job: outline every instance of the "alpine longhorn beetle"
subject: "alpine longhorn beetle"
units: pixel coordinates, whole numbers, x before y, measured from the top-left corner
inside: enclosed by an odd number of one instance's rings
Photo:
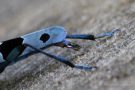
[[[6,67],[15,63],[26,58],[31,55],[38,53],[41,53],[55,59],[56,60],[65,64],[73,68],[83,69],[86,70],[90,70],[94,68],[98,68],[95,66],[89,66],[74,64],[68,60],[62,57],[51,54],[43,51],[43,49],[45,49],[51,46],[55,46],[71,48],[75,50],[77,50],[81,47],[78,44],[70,42],[71,41],[66,40],[66,38],[71,39],[77,39],[94,40],[107,36],[111,37],[112,36],[113,36],[115,32],[119,31],[119,29],[114,30],[110,32],[107,32],[96,35],[89,34],[71,35],[67,35],[67,33],[63,27],[59,26],[54,26],[50,27],[33,32],[16,38],[4,41],[1,43],[0,44],[0,73],[3,72]]]

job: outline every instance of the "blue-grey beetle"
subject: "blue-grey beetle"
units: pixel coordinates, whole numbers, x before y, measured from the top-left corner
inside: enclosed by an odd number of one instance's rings
[[[59,56],[56,56],[54,55],[43,51],[43,49],[47,48],[51,46],[55,46],[71,48],[75,50],[77,50],[81,47],[79,45],[66,40],[66,38],[73,39],[80,39],[93,40],[107,36],[113,36],[116,31],[119,31],[119,29],[114,30],[110,32],[107,32],[96,35],[89,34],[73,35],[67,35],[67,33],[63,27],[59,26],[54,26],[50,27],[43,29],[27,34],[20,37],[4,41],[0,43],[0,73],[4,71],[4,70],[7,66],[17,62],[26,58],[31,55],[35,54],[36,53],[41,53],[55,59],[56,60],[61,62],[73,68],[83,69],[86,70],[90,70],[94,68],[98,68],[95,66],[86,66],[74,64],[68,60],[65,59]]]

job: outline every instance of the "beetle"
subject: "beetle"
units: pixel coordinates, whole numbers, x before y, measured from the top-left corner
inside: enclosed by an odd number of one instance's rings
[[[64,47],[71,48],[75,50],[77,50],[81,47],[78,44],[71,42],[65,39],[80,39],[91,40],[95,40],[99,38],[104,38],[102,37],[108,36],[110,37],[114,35],[115,32],[119,31],[119,29],[116,29],[110,32],[107,32],[96,35],[88,34],[70,35],[68,35],[64,27],[58,26],[53,26],[51,27],[50,27],[33,32],[16,38],[4,41],[0,43],[0,73],[2,73],[6,67],[15,63],[21,60],[23,60],[29,56],[30,56],[37,53],[41,53],[55,59],[56,60],[65,64],[73,68],[75,68],[87,70],[92,70],[93,68],[97,68],[97,66],[89,66],[74,64],[68,60],[62,57],[51,54],[44,51],[43,50],[49,47],[54,46]]]

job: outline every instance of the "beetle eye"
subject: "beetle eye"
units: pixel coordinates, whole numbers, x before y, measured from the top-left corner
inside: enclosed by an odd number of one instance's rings
[[[43,36],[40,37],[41,42],[42,40],[44,44],[50,37],[50,35],[45,33],[41,35]]]

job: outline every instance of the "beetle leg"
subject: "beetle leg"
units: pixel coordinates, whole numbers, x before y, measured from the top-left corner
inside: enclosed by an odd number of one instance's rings
[[[90,40],[94,40],[100,38],[104,38],[102,37],[109,36],[110,37],[114,35],[114,33],[118,32],[119,30],[120,32],[120,29],[116,29],[110,32],[107,32],[95,35],[90,34],[86,34],[74,35],[67,35],[66,38],[73,39],[81,39]]]
[[[24,44],[24,45],[29,47],[33,49],[38,52],[48,56],[55,59],[56,60],[65,64],[73,68],[81,69],[88,70],[96,69],[98,67],[94,66],[86,66],[74,64],[70,62],[70,61],[65,59],[65,58],[58,56],[52,55],[54,54],[47,53],[39,49],[37,49],[37,48],[32,46],[28,44]]]
[[[64,47],[73,49],[77,51],[81,48],[81,46],[75,43],[65,40],[64,41],[59,43],[55,44],[56,46],[63,47],[64,49]]]
[[[0,64],[0,73],[2,73],[5,69],[10,63],[11,62],[6,61],[1,63]]]

